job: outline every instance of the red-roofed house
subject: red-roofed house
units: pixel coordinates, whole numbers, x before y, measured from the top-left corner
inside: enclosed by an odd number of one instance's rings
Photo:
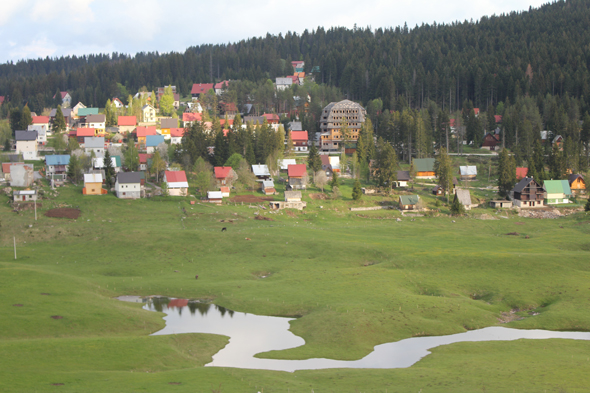
[[[87,137],[95,137],[96,133],[94,128],[77,128],[76,132],[76,136],[78,143],[83,144],[84,142],[84,138]]]
[[[308,132],[306,131],[291,131],[290,135],[293,142],[294,150],[297,151],[307,151],[308,149]]]
[[[229,119],[228,118],[227,123],[229,126],[233,126],[234,121],[233,119]],[[226,120],[224,119],[220,119],[220,124],[222,127],[226,125]]]
[[[232,167],[228,166],[224,166],[220,167],[214,167],[214,171],[217,184],[218,187],[226,186],[231,188],[232,183],[236,178],[236,174]]]
[[[28,126],[28,131],[37,131],[38,135],[37,141],[44,145],[47,141],[47,134],[51,131],[49,126],[50,118],[49,116],[32,116],[32,124]]]
[[[133,132],[135,129],[137,124],[137,120],[136,116],[118,116],[118,122],[119,132],[122,133],[126,133]]]
[[[171,128],[170,130],[171,144],[180,144],[182,141],[182,136],[183,138],[185,132],[185,128]]]
[[[194,122],[198,122],[202,121],[202,114],[200,113],[196,113],[186,112],[188,113],[183,113],[183,118],[184,126],[187,127],[191,127]]]
[[[238,111],[235,103],[229,103],[221,102],[219,105],[221,114],[231,116],[236,115]]]
[[[473,108],[475,116],[478,117],[479,115],[480,109],[478,108]]]
[[[5,100],[5,96],[0,96],[0,105],[1,105],[3,104]]]
[[[188,184],[185,172],[183,171],[165,171],[163,181],[167,183],[168,193],[171,196],[184,196],[188,195]]]
[[[517,167],[516,170],[516,179],[519,180],[523,179],[523,178],[527,177],[528,172],[528,168],[522,167]]]
[[[452,130],[454,130],[456,125],[456,119],[450,119],[449,121],[449,125]]]
[[[193,98],[198,98],[200,94],[204,94],[208,92],[209,90],[214,88],[214,84],[213,83],[203,84],[196,84],[196,83],[192,85],[191,94]]]
[[[275,114],[268,114],[266,113],[261,116],[264,117],[265,117],[269,125],[270,124],[279,124],[279,116]]]
[[[227,89],[228,86],[230,81],[226,80],[215,84],[214,87],[215,92],[217,95],[221,95],[223,90]]]
[[[225,186],[221,186],[223,187],[220,187],[220,192],[222,193],[222,197],[230,197],[230,187]]]
[[[149,135],[157,135],[156,126],[138,126],[135,131],[137,139],[137,142],[141,145],[145,146],[146,141],[146,137]]]
[[[125,106],[119,98],[113,98],[111,101],[114,106],[118,109],[122,108]]]
[[[143,171],[147,171],[148,169],[148,159],[151,159],[153,155],[153,154],[138,153],[139,159],[139,170]]]
[[[307,172],[305,164],[298,164],[294,165],[288,165],[288,184],[289,190],[294,189],[305,189],[307,184]]]
[[[71,103],[71,97],[67,91],[63,91],[59,93],[61,93],[62,103],[62,107],[67,108],[65,107],[70,107]],[[55,95],[54,94],[53,99],[55,99]]]

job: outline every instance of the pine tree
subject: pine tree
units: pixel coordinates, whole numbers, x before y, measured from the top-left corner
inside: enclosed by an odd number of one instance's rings
[[[105,179],[105,184],[107,188],[107,191],[111,189],[113,185],[113,178],[115,175],[115,171],[112,164],[111,156],[108,150],[106,150],[105,153],[104,157]]]
[[[67,175],[73,183],[78,183],[78,182],[80,178],[81,166],[78,155],[72,154],[70,157],[70,162],[69,160]]]
[[[386,142],[380,137],[377,144],[376,161],[376,175],[380,186],[387,186],[390,192],[397,178],[398,160],[395,151],[390,143]]]
[[[435,159],[434,170],[438,180],[438,183],[448,194],[452,188],[452,163],[449,157],[445,148],[441,148],[438,154]]]
[[[52,126],[52,131],[55,133],[61,132],[65,130],[66,129],[66,125],[65,120],[61,106],[56,107],[56,113]]]
[[[339,185],[338,172],[333,172],[332,179],[330,183],[330,187],[331,186],[333,190],[334,188],[335,187],[339,187]]]
[[[514,158],[509,155],[507,149],[502,149],[499,156],[499,165],[498,169],[499,175],[498,181],[499,195],[506,198],[514,186],[516,182],[516,167],[515,163]]]
[[[19,129],[22,130],[27,130],[28,126],[32,124],[32,117],[31,112],[28,106],[26,105],[25,105],[22,111],[19,125]]]
[[[590,212],[590,198],[589,198],[586,203],[584,209],[586,212]]]
[[[308,161],[308,167],[311,169],[312,173],[319,172],[322,168],[322,163],[321,158],[315,145],[316,144],[312,142],[312,144],[309,150]]]
[[[54,105],[57,107],[61,107],[63,103],[62,99],[61,92],[58,88],[53,99],[54,101]]]
[[[465,212],[464,207],[459,201],[458,197],[456,195],[450,208],[450,210],[451,214],[456,215],[460,215],[464,213]]]
[[[132,138],[131,137],[128,141],[127,147],[124,153],[124,165],[128,171],[136,171],[139,167],[139,160],[138,151]]]
[[[352,198],[355,200],[360,200],[362,196],[362,192],[360,182],[357,178],[355,181],[352,193]]]

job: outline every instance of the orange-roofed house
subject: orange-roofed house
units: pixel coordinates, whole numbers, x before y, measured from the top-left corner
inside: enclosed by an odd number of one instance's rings
[[[146,142],[146,137],[149,135],[157,135],[156,126],[138,126],[135,131],[138,144],[145,146]]]
[[[118,118],[118,122],[119,132],[125,134],[134,131],[137,125],[137,120],[136,116],[119,116]]]
[[[527,177],[528,172],[528,168],[524,167],[517,167],[516,170],[516,179],[519,180],[523,179],[523,178]]]
[[[307,184],[307,172],[305,164],[298,164],[294,165],[288,165],[288,184],[289,190],[296,189],[305,189]]]
[[[188,196],[188,184],[185,172],[183,171],[165,171],[163,181],[167,183],[168,193],[171,196]]]
[[[171,144],[180,144],[184,135],[185,131],[185,128],[171,128],[170,131]]]
[[[217,184],[218,187],[231,187],[233,182],[237,177],[235,172],[231,166],[224,166],[220,167],[214,167],[214,171]]]
[[[76,132],[76,136],[78,143],[83,144],[84,142],[84,138],[87,137],[92,137],[96,136],[96,133],[94,128],[77,128]]]
[[[230,197],[230,187],[226,186],[222,186],[221,188],[220,186],[220,192],[222,193],[222,197]]]
[[[223,127],[228,127],[233,126],[234,120],[232,119],[228,119],[226,122],[226,119],[220,119],[220,125]]]
[[[293,146],[295,151],[299,151],[306,152],[308,149],[308,132],[306,131],[291,131],[291,138],[293,142]]]
[[[279,116],[275,114],[268,114],[266,113],[261,116],[267,119],[268,124],[279,124]]]
[[[206,94],[209,90],[214,88],[214,83],[198,84],[194,83],[192,87],[191,92],[191,96],[194,98],[198,98],[200,94]]]
[[[186,112],[188,113],[183,113],[183,118],[184,126],[187,127],[191,127],[194,122],[198,122],[202,121],[202,114],[200,113],[196,113]]]

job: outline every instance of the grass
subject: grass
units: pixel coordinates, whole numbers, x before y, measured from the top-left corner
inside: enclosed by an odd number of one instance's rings
[[[307,210],[275,213],[240,205],[190,205],[185,198],[165,197],[132,201],[120,200],[111,195],[82,197],[80,187],[61,187],[55,200],[44,200],[35,223],[32,210],[13,214],[4,195],[0,207],[0,309],[0,392],[50,391],[121,392],[138,391],[309,392],[420,391],[426,392],[521,391],[582,391],[587,390],[590,343],[555,340],[455,344],[434,349],[432,354],[406,370],[327,370],[290,373],[201,367],[228,341],[226,337],[210,335],[147,336],[164,326],[160,314],[142,310],[139,305],[112,300],[117,295],[163,295],[207,299],[230,309],[267,315],[302,316],[291,324],[291,330],[305,339],[307,345],[284,351],[263,353],[260,357],[294,359],[321,357],[357,360],[370,352],[375,345],[414,336],[450,334],[498,324],[499,314],[518,308],[523,319],[506,324],[511,327],[590,331],[589,286],[590,217],[582,213],[557,220],[524,219],[502,211],[509,219],[477,220],[473,217],[485,213],[495,216],[496,209],[475,209],[469,217],[449,218],[444,202],[437,217],[416,217],[413,221],[394,210],[349,212],[350,206],[369,206],[397,200],[397,196],[365,196],[358,202],[351,200],[352,181],[344,179],[341,186],[342,199],[312,200],[313,188],[303,193],[308,205]],[[78,220],[47,218],[42,212],[56,206],[78,207],[83,213]],[[431,209],[436,200],[427,186],[414,187]],[[253,220],[255,210],[275,221]],[[18,260],[13,260],[13,235],[17,242]],[[263,280],[260,272],[271,273]]]

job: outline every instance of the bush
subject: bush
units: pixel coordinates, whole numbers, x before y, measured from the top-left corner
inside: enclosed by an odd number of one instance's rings
[[[588,212],[590,211],[590,197],[587,201],[587,203],[585,205],[584,209],[587,213]]]
[[[458,198],[455,197],[451,206],[450,210],[452,215],[459,215],[464,214],[465,210],[464,211],[464,206],[460,203]]]
[[[355,181],[352,193],[352,196],[353,200],[360,200],[362,196],[362,192],[360,183],[358,179]]]

